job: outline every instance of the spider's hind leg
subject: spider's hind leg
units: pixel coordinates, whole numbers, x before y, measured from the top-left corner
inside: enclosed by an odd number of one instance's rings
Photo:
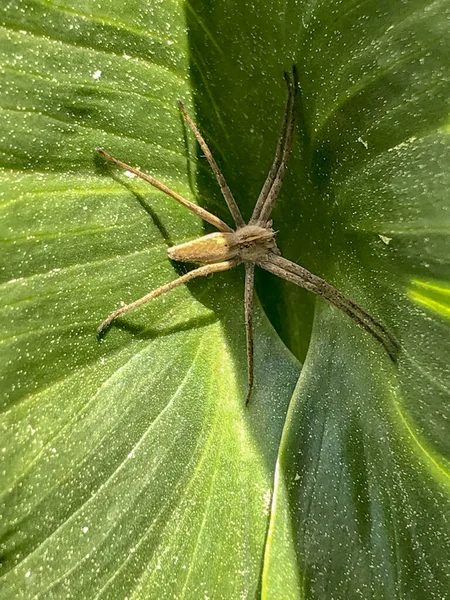
[[[156,289],[137,300],[118,309],[110,314],[101,324],[96,331],[99,336],[111,323],[114,319],[130,311],[135,309],[180,285],[188,282],[195,278],[230,269],[237,265],[236,261],[230,260],[217,263],[207,264],[195,269]]]

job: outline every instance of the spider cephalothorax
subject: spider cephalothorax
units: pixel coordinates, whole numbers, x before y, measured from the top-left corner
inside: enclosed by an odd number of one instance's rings
[[[349,316],[381,343],[391,358],[395,361],[398,351],[398,344],[385,327],[354,302],[324,280],[311,273],[299,265],[282,257],[276,245],[275,236],[270,216],[281,187],[288,160],[291,152],[294,128],[296,100],[298,86],[296,70],[294,66],[292,76],[285,73],[288,90],[288,96],[284,118],[273,163],[257,201],[248,225],[244,220],[231,192],[204,139],[181,102],[179,104],[184,117],[200,145],[215,175],[236,225],[235,231],[221,219],[199,206],[183,198],[152,177],[113,157],[102,149],[96,149],[103,157],[147,181],[214,226],[219,231],[167,249],[169,257],[175,260],[203,265],[151,292],[138,300],[111,313],[98,329],[99,334],[117,317],[143,304],[180,285],[200,276],[227,270],[243,263],[245,267],[245,318],[247,337],[248,383],[246,402],[250,399],[253,383],[253,344],[252,321],[254,281],[254,269],[256,265],[282,278],[321,296]]]

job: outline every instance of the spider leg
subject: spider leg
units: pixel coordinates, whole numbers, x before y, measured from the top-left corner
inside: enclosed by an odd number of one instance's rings
[[[137,308],[148,302],[180,285],[188,282],[195,278],[230,269],[236,266],[237,262],[231,260],[222,262],[204,265],[189,272],[147,294],[141,298],[112,312],[102,324],[98,327],[97,332],[99,335],[117,317]]]
[[[245,263],[245,320],[247,346],[248,384],[245,404],[248,405],[253,387],[254,376],[253,337],[253,308],[254,286],[254,263]]]
[[[233,230],[224,222],[219,218],[201,207],[185,199],[169,188],[151,176],[142,172],[138,169],[133,167],[114,157],[101,148],[96,148],[97,152],[104,158],[122,168],[134,174],[143,179],[161,191],[170,196],[204,220],[214,226],[220,231],[227,232],[232,232]]]
[[[288,95],[284,119],[280,133],[273,163],[255,206],[250,223],[264,226],[268,220],[273,209],[274,204],[277,198],[283,181],[284,175],[292,148],[295,118],[295,100],[298,88],[297,71],[295,65],[293,68],[293,80],[285,71],[285,77],[288,88]]]
[[[359,325],[371,334],[377,341],[381,343],[392,360],[395,362],[399,351],[399,347],[398,343],[395,339],[386,329],[386,328],[352,300],[339,291],[324,280],[314,275],[302,267],[280,256],[270,254],[267,260],[256,263],[266,270],[276,275],[310,291],[324,298],[350,317]]]
[[[273,183],[265,200],[259,216],[256,223],[264,227],[270,216],[282,185],[289,158],[291,153],[293,140],[295,117],[295,98],[297,87],[297,82],[295,78],[293,97],[286,133],[281,162],[277,172]]]
[[[205,140],[196,125],[187,112],[184,104],[180,101],[178,101],[179,106],[186,122],[194,134],[213,172],[220,187],[223,196],[226,202],[237,227],[243,227],[245,224],[243,218],[230,189],[213,156]]]

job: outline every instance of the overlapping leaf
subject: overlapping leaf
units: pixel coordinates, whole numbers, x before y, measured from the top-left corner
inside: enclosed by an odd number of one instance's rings
[[[216,5],[214,13],[197,2],[197,12],[213,38],[224,42],[217,50],[207,38],[193,38],[194,63],[202,73],[202,56],[214,57],[208,72],[221,115],[230,115],[222,126],[231,135],[226,152],[234,155],[228,172],[243,192],[243,182],[250,183],[249,208],[274,146],[262,142],[277,136],[271,115],[274,96],[283,93],[275,75],[293,61],[299,66],[302,101],[298,116],[297,150],[290,165],[289,179],[273,216],[283,254],[327,278],[384,323],[401,343],[398,365],[393,365],[374,340],[338,312],[317,302],[315,322],[306,362],[288,415],[279,458],[274,503],[263,574],[262,598],[447,598],[449,586],[449,460],[448,411],[449,383],[449,277],[448,246],[449,221],[448,56],[448,4],[423,2],[396,3],[360,2],[291,2],[259,11],[229,3]],[[302,357],[305,346],[305,322],[311,306],[305,295],[267,277],[260,280],[259,295],[285,341]],[[231,125],[241,119],[252,133],[250,150],[237,142],[241,132]],[[263,75],[267,81],[264,94],[255,81]],[[222,23],[234,24],[223,33]],[[260,165],[259,180],[253,164]],[[242,81],[254,83],[251,91]],[[246,40],[244,51],[237,40]],[[226,90],[224,101],[218,90]]]

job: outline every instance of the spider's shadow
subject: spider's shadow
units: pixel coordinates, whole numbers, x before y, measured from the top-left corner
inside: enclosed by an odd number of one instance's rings
[[[163,223],[153,208],[148,203],[142,195],[137,192],[127,181],[116,172],[110,166],[103,158],[96,154],[95,161],[97,170],[103,175],[108,174],[111,178],[122,186],[134,196],[146,213],[150,216],[165,242],[169,246],[174,245],[167,230]]]
[[[114,320],[108,328],[97,334],[97,338],[100,342],[107,336],[109,331],[114,328],[125,331],[133,336],[133,338],[140,340],[153,340],[160,337],[168,336],[185,331],[200,327],[204,327],[213,324],[218,320],[215,314],[209,314],[192,319],[163,328],[148,328],[132,324],[119,318]]]

